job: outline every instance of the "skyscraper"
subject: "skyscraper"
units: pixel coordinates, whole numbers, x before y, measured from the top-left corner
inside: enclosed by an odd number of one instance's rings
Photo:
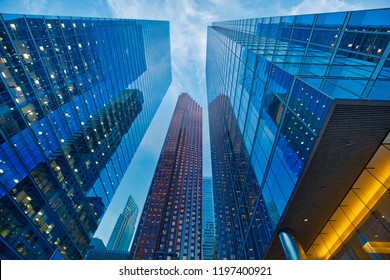
[[[215,250],[217,259],[252,259],[257,257],[253,254],[257,252],[251,246],[262,247],[261,236],[266,235],[269,229],[270,221],[267,215],[261,216],[264,212],[265,208],[260,198],[259,205],[255,208],[259,195],[259,187],[252,167],[249,161],[249,156],[245,148],[243,138],[228,98],[226,95],[220,94],[209,106],[210,140],[212,155],[212,165],[214,189],[214,203],[216,235]],[[247,232],[252,222],[251,228],[256,228],[257,237],[252,236],[246,237],[243,233]],[[254,212],[257,217],[261,217],[262,220],[257,219],[252,221]],[[249,239],[244,248],[244,237]]]
[[[169,22],[140,20],[19,15],[2,14],[0,20],[0,73],[0,226],[1,230],[0,259],[49,259],[56,250],[66,259],[79,259],[83,256],[104,212],[113,196],[129,164],[171,81]]]
[[[130,195],[123,211],[120,215],[116,223],[107,245],[107,249],[110,250],[128,251],[134,233],[136,220],[138,215],[138,207],[135,202],[133,197]]]
[[[203,177],[202,182],[202,259],[207,260],[212,260],[214,255],[215,232],[214,211],[213,189],[212,184],[212,177]]]
[[[387,89],[390,85],[390,43],[390,9],[236,20],[213,23],[208,29],[206,73],[208,98],[217,240],[217,259],[272,259],[295,258],[322,259],[388,259],[389,225],[390,202],[387,193],[389,186],[389,162],[390,96]]]
[[[201,259],[201,240],[202,232],[201,228],[202,222],[201,218],[202,204],[202,108],[186,93],[182,93],[179,97],[164,143],[140,219],[130,252],[132,259]]]

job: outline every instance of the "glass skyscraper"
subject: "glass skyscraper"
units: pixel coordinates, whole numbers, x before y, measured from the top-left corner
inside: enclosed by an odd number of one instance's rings
[[[186,93],[182,93],[179,97],[165,140],[146,200],[131,248],[131,259],[201,259],[202,217],[202,108]]]
[[[215,233],[214,210],[214,202],[213,195],[212,178],[210,177],[203,177],[202,182],[202,259],[207,260],[212,260],[214,255],[214,251]]]
[[[0,259],[48,259],[57,251],[66,259],[81,259],[137,148],[171,82],[169,22],[160,21],[44,16],[1,14],[0,21],[0,178]]]
[[[390,164],[389,144],[390,114],[390,95],[388,89],[390,85],[390,9],[374,10],[236,20],[215,22],[208,28],[206,69],[216,222],[217,259],[273,259],[294,258],[323,259],[388,259],[390,201],[388,197]]]
[[[131,195],[126,203],[124,210],[120,215],[116,223],[107,245],[107,249],[110,250],[128,251],[135,229],[135,225],[138,214],[138,207],[134,200],[134,199]]]

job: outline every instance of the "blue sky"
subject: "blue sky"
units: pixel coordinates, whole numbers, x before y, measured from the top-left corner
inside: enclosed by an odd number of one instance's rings
[[[367,9],[389,7],[389,0],[364,1],[360,0],[262,0],[253,1],[245,0],[110,0],[0,0],[0,12],[5,13],[39,14],[50,15],[136,18],[141,19],[158,19],[170,21],[171,35],[172,69],[173,81],[145,136],[108,209],[95,235],[103,240],[106,244],[117,219],[131,193],[134,197],[141,210],[148,190],[165,136],[178,96],[182,92],[188,92],[203,108],[204,160],[203,173],[206,177],[211,175],[210,153],[205,80],[206,35],[207,27],[214,21],[245,18],[253,18],[284,15]]]

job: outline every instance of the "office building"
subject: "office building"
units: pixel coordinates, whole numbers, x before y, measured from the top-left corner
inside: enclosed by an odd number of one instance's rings
[[[127,260],[129,257],[129,252],[127,251],[113,250],[107,250],[102,240],[98,238],[92,238],[91,242],[88,247],[86,254],[83,259],[86,260]]]
[[[390,202],[388,197],[390,164],[389,134],[390,124],[390,95],[388,91],[390,84],[390,9],[373,10],[236,20],[213,23],[208,29],[206,71],[216,225],[216,251],[218,259],[389,259],[389,232]]]
[[[202,259],[207,260],[212,260],[214,255],[215,232],[214,211],[214,201],[213,196],[212,177],[203,177],[202,182]]]
[[[131,259],[201,259],[202,213],[202,108],[186,93],[182,93],[179,97],[162,149],[136,232],[131,248]]]
[[[214,204],[216,233],[215,248],[215,254],[217,259],[253,259],[255,250],[247,245],[254,243],[254,246],[262,246],[261,240],[261,236],[266,235],[269,228],[270,220],[267,215],[261,216],[264,212],[265,208],[260,198],[259,205],[255,211],[255,207],[259,193],[259,187],[252,167],[249,161],[249,156],[245,148],[243,138],[238,125],[228,98],[226,95],[220,94],[209,106],[210,140],[212,155],[212,164],[213,178],[214,190]],[[254,212],[264,220],[255,220],[260,224],[251,227],[256,227],[256,232],[258,236],[244,236],[250,240],[246,243],[246,247],[244,250],[243,233],[248,232],[248,228],[251,224]],[[244,256],[238,255],[238,251],[246,255]]]
[[[1,14],[0,19],[0,207],[0,259],[49,259],[56,251],[65,259],[82,259],[98,225],[138,147],[171,81],[169,23],[161,21],[24,15]]]
[[[84,259],[85,260],[128,260],[130,255],[129,251],[106,250],[98,251],[100,250],[98,250],[90,250],[92,251],[88,251]]]
[[[138,207],[135,202],[133,197],[130,195],[123,211],[120,215],[116,223],[107,245],[108,250],[124,251],[128,251],[135,229],[135,225],[138,214]]]

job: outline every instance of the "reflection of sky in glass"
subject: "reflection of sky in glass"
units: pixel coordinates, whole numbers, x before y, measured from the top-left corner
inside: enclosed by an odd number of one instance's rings
[[[66,258],[79,260],[85,250],[113,196],[135,152],[171,82],[171,68],[169,48],[169,26],[167,21],[153,21],[49,17],[37,16],[27,17],[4,14],[1,19],[0,30],[3,49],[0,65],[2,75],[1,116],[2,131],[0,141],[0,184],[16,201],[17,207],[11,208],[2,218],[4,229],[2,235],[11,247],[26,259],[49,258],[54,247]],[[30,232],[29,225],[18,227],[14,223],[19,207],[39,232]],[[42,250],[31,250],[35,239],[41,239],[48,243]],[[1,201],[2,208],[9,204],[10,196],[5,196]],[[15,240],[20,235],[25,236],[25,241]],[[4,225],[5,220],[13,222]]]
[[[0,0],[1,12],[39,14],[111,17],[156,19],[170,20],[171,39],[173,83],[152,124],[132,162],[131,167],[125,175],[122,185],[118,188],[118,195],[114,196],[113,201],[102,222],[97,234],[107,241],[114,225],[111,221],[116,220],[129,195],[133,193],[138,204],[142,206],[146,196],[163,141],[178,95],[182,92],[189,92],[204,109],[204,140],[208,142],[207,106],[204,76],[204,69],[206,53],[206,26],[215,21],[242,18],[247,18],[332,11],[387,7],[389,2],[385,0],[373,1],[322,1],[318,2],[305,0],[280,1],[278,7],[271,1],[244,1],[227,0],[219,1],[175,1],[171,0],[153,1],[78,1],[12,1]],[[205,175],[211,175],[209,159],[206,158],[204,168]],[[377,81],[374,86],[382,90],[387,88],[385,83]],[[205,157],[209,152],[209,145],[205,143]],[[310,82],[312,84],[321,82],[313,78]],[[270,137],[272,131],[266,131],[266,137]],[[239,66],[235,65],[232,70],[237,71]],[[216,75],[213,79],[220,79]],[[130,150],[134,151],[135,147]],[[251,109],[255,113],[255,109]]]
[[[210,112],[210,125],[215,130],[219,129],[229,131],[224,137],[215,133],[211,133],[212,152],[213,162],[213,171],[222,169],[230,181],[238,182],[230,188],[239,189],[241,183],[239,179],[242,168],[235,165],[235,157],[228,157],[231,153],[229,146],[222,143],[231,141],[231,146],[238,145],[243,141],[258,181],[259,187],[272,223],[272,230],[275,230],[293,191],[311,155],[315,144],[332,106],[333,99],[369,99],[389,100],[390,96],[386,90],[373,86],[378,81],[389,82],[387,63],[390,26],[388,22],[390,10],[384,11],[375,10],[363,12],[339,13],[332,15],[305,15],[301,16],[248,19],[215,22],[208,29],[206,74],[208,99]],[[232,226],[223,222],[238,216],[244,216],[239,209],[247,207],[241,201],[243,196],[237,192],[240,202],[232,202],[228,196],[235,196],[226,191],[226,182],[215,175],[214,187],[223,206],[216,204],[216,208],[232,208],[233,212],[216,214],[217,233],[228,227],[232,231],[231,236],[220,234],[218,241],[218,258],[246,258],[245,252],[236,248],[241,248],[241,240],[247,240],[251,234],[256,234],[256,230]],[[212,109],[221,97],[221,92],[226,94],[226,110],[232,114],[234,122],[222,122],[225,112]],[[266,238],[259,238],[265,246],[270,242],[272,234]],[[357,17],[364,26],[350,25]],[[253,249],[258,256],[262,257],[264,251]],[[381,17],[382,23],[379,27],[377,17]],[[218,157],[222,153],[226,153],[224,159]],[[234,235],[235,242],[228,241]],[[235,131],[235,124],[239,129],[239,133]],[[242,138],[236,138],[238,134],[242,134]],[[327,16],[331,22],[326,22]],[[364,49],[359,48],[364,43]],[[253,215],[251,222],[256,219]]]

